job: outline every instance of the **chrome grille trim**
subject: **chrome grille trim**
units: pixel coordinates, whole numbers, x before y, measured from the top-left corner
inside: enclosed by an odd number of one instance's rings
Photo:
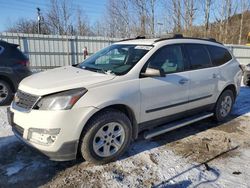
[[[26,93],[20,90],[18,90],[15,95],[15,97],[13,103],[13,107],[20,111],[27,111],[31,110],[40,98],[39,96],[34,95]]]

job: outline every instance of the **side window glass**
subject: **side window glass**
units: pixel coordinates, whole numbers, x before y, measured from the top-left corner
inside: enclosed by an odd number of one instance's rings
[[[210,58],[206,48],[205,47],[205,46],[198,44],[187,44],[186,46],[187,50],[190,60],[190,68],[193,69],[200,69],[205,68],[213,66],[212,65],[210,61]]]
[[[162,48],[158,51],[156,53],[149,61],[148,67],[151,68],[162,69],[167,75],[167,73],[171,73],[180,72],[184,70],[184,60],[181,47],[180,45],[170,45]]]
[[[226,49],[219,47],[210,45],[206,47],[208,48],[212,61],[213,65],[218,66],[223,64],[231,60],[232,58],[231,54]]]
[[[4,50],[4,47],[0,46],[0,53],[1,55]]]

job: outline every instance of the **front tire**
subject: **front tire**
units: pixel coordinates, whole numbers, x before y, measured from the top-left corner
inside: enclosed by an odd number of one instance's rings
[[[116,160],[125,152],[129,145],[131,141],[132,129],[131,123],[128,117],[123,113],[117,110],[110,109],[112,110],[106,110],[97,114],[97,115],[93,117],[87,125],[81,137],[80,142],[80,152],[84,159],[95,164],[103,164],[111,162]]]
[[[234,95],[232,91],[230,90],[225,90],[220,96],[218,100],[217,101],[215,108],[214,115],[215,120],[219,122],[225,121],[226,119],[229,115],[231,113],[234,102]]]
[[[9,84],[10,83],[5,82],[7,81],[0,80],[0,106],[4,105],[8,105],[11,101],[13,96],[13,93]]]

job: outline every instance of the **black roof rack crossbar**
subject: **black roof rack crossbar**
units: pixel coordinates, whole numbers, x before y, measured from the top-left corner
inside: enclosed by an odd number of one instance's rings
[[[213,42],[217,42],[215,38],[203,38],[206,40]]]
[[[146,37],[144,36],[138,36],[134,38],[124,39],[117,42],[119,42],[132,40],[141,39],[146,39]]]
[[[176,34],[172,35],[170,34],[169,36],[162,38],[160,38],[154,41],[155,42],[164,41],[162,40],[176,39],[180,39],[184,38],[182,34]]]

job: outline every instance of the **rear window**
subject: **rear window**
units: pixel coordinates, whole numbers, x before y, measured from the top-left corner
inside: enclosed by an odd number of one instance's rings
[[[213,65],[218,66],[224,64],[232,59],[232,57],[230,53],[225,49],[220,47],[214,46],[210,46],[210,45],[206,47],[208,48],[212,61]]]
[[[17,59],[24,60],[29,59],[15,46],[9,46],[5,48],[3,55],[5,58]]]
[[[200,69],[210,67],[212,66],[208,52],[204,45],[196,44],[188,44],[184,45],[186,46],[190,61],[190,69]]]

